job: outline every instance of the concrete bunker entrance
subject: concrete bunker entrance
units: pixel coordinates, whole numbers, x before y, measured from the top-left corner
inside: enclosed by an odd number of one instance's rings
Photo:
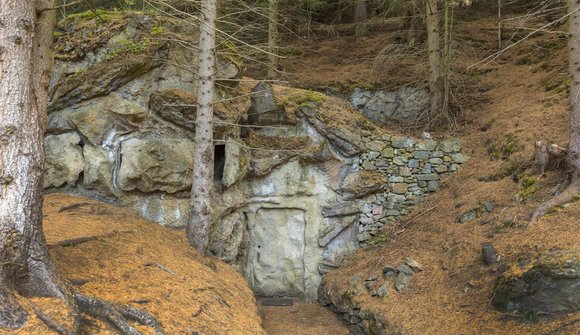
[[[306,290],[305,285],[305,263],[304,259],[306,247],[306,218],[304,209],[294,208],[258,208],[249,219],[250,234],[249,267],[249,281],[258,296],[304,296]]]

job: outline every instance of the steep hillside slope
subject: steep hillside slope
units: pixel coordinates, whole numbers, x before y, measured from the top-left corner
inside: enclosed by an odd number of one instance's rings
[[[216,259],[200,257],[193,248],[188,248],[184,231],[173,231],[139,218],[123,210],[90,199],[59,194],[46,196],[44,206],[44,227],[52,258],[61,274],[72,282],[80,293],[143,309],[156,316],[166,334],[216,334],[247,335],[264,334],[256,308],[254,296],[242,276],[230,266]],[[37,319],[31,319],[24,328],[10,334],[42,335],[55,333]],[[109,325],[99,320],[85,319],[84,333],[95,335],[116,333]],[[56,318],[65,311],[50,299],[34,299],[23,302],[29,309],[35,305],[48,307],[47,312]],[[153,330],[147,327],[136,326],[144,334],[154,334]]]
[[[390,332],[409,334],[578,334],[578,312],[559,318],[548,318],[540,323],[533,323],[525,313],[500,313],[491,306],[497,276],[507,271],[514,271],[540,256],[555,250],[580,250],[580,203],[576,202],[554,210],[533,225],[527,225],[527,215],[540,203],[556,192],[562,181],[562,172],[550,172],[543,178],[525,174],[533,162],[534,142],[540,139],[566,146],[569,135],[565,40],[555,33],[532,38],[486,67],[475,73],[482,84],[481,93],[489,103],[474,109],[468,118],[473,121],[458,134],[472,159],[435,195],[403,221],[384,230],[381,238],[376,239],[376,246],[357,252],[342,268],[326,275],[323,290],[336,305],[346,302],[346,307],[377,316],[366,324],[369,333],[382,335],[375,323],[382,323]],[[414,274],[405,288],[398,292],[391,286],[385,298],[371,297],[371,291],[381,285],[386,268],[402,264],[407,256],[420,263],[423,270]],[[469,33],[462,31],[459,36],[467,41],[478,41],[482,45],[491,46],[491,21],[484,21],[469,24]],[[481,249],[485,242],[494,245],[500,261],[493,265],[484,265]]]

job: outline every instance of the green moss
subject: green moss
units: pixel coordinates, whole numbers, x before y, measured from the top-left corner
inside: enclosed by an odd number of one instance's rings
[[[539,190],[540,189],[539,184],[539,178],[531,176],[527,174],[521,175],[520,184],[520,188],[518,191],[517,196],[519,200],[524,201],[533,197],[534,197]]]
[[[367,244],[370,246],[383,246],[389,242],[390,238],[387,234],[381,234],[376,236],[375,236],[369,240]]]
[[[70,21],[83,20],[100,19],[106,22],[115,20],[119,19],[123,16],[122,12],[116,11],[110,11],[98,9],[94,11],[92,10],[88,10],[84,12],[76,13],[71,14],[67,16],[67,20]]]
[[[507,133],[504,137],[497,141],[492,142],[488,143],[488,151],[491,160],[497,160],[501,159],[506,160],[515,152],[520,149],[519,143],[517,135],[513,133]]]
[[[164,31],[164,28],[162,26],[158,25],[151,27],[150,34],[153,36],[157,36],[161,35]]]
[[[148,38],[144,38],[138,41],[132,40],[125,37],[121,37],[117,42],[119,46],[118,48],[111,50],[106,54],[105,59],[109,60],[114,58],[121,54],[131,53],[134,54],[138,54],[145,51],[149,49],[152,43]]]
[[[324,95],[320,93],[308,90],[304,90],[295,95],[287,96],[276,102],[282,107],[287,107],[295,109],[300,109],[306,107],[313,109],[321,105],[326,99]]]

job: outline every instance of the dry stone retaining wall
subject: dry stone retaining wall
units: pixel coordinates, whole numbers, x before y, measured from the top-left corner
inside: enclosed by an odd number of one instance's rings
[[[461,146],[456,138],[447,138],[440,142],[430,139],[424,139],[418,140],[402,136],[393,136],[386,134],[384,135],[364,138],[366,150],[357,161],[360,170],[369,172],[382,174],[387,182],[382,186],[380,191],[365,198],[361,210],[358,240],[365,245],[381,227],[409,213],[411,207],[420,204],[427,194],[437,191],[440,187],[441,182],[469,158],[460,152]]]

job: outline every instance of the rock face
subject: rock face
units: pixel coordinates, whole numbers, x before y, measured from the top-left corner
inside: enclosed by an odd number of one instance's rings
[[[528,264],[525,268],[507,272],[500,277],[496,285],[492,304],[498,309],[504,312],[514,312],[526,315],[533,313],[537,318],[538,313],[546,313],[550,315],[573,313],[580,311],[580,251],[554,251],[542,256]]]
[[[355,89],[351,96],[351,103],[359,112],[370,119],[382,124],[391,124],[394,122],[410,122],[415,121],[423,115],[428,109],[430,105],[430,100],[428,91],[424,89],[420,89],[404,87],[394,91],[372,91],[360,89]]]
[[[45,138],[45,161],[44,184],[44,188],[53,187],[59,187],[65,185],[74,185],[78,179],[80,174],[84,169],[84,160],[81,146],[80,148],[81,138],[77,133],[68,133],[60,135],[50,135]]]
[[[193,153],[195,149],[194,143],[186,139],[181,139],[146,137],[144,138],[132,138],[123,142],[121,146],[121,161],[118,178],[119,188],[124,191],[138,190],[147,193],[158,191],[173,193],[191,188],[193,169]]]
[[[353,111],[351,106],[341,100],[309,91],[243,80],[238,82],[242,69],[234,63],[221,60],[219,78],[226,88],[216,94],[215,117],[215,183],[210,234],[210,252],[240,270],[257,293],[267,295],[289,295],[315,299],[323,275],[341,264],[345,256],[369,242],[382,226],[407,214],[466,160],[456,140],[420,140],[384,133],[377,125]],[[58,54],[51,90],[51,103],[46,141],[47,150],[45,184],[48,191],[66,191],[90,195],[133,210],[145,218],[171,228],[183,228],[188,221],[193,167],[196,81],[192,75],[174,64],[189,64],[197,55],[172,43],[147,45],[145,35],[156,23],[153,17],[133,14],[131,19],[105,34],[97,44],[69,50],[64,41],[57,40],[57,46],[69,51],[66,55]],[[83,34],[72,25],[67,27],[69,34]],[[127,38],[134,48],[125,49]],[[381,295],[388,295],[388,288],[382,288]],[[126,58],[131,59],[124,68],[121,64]]]

